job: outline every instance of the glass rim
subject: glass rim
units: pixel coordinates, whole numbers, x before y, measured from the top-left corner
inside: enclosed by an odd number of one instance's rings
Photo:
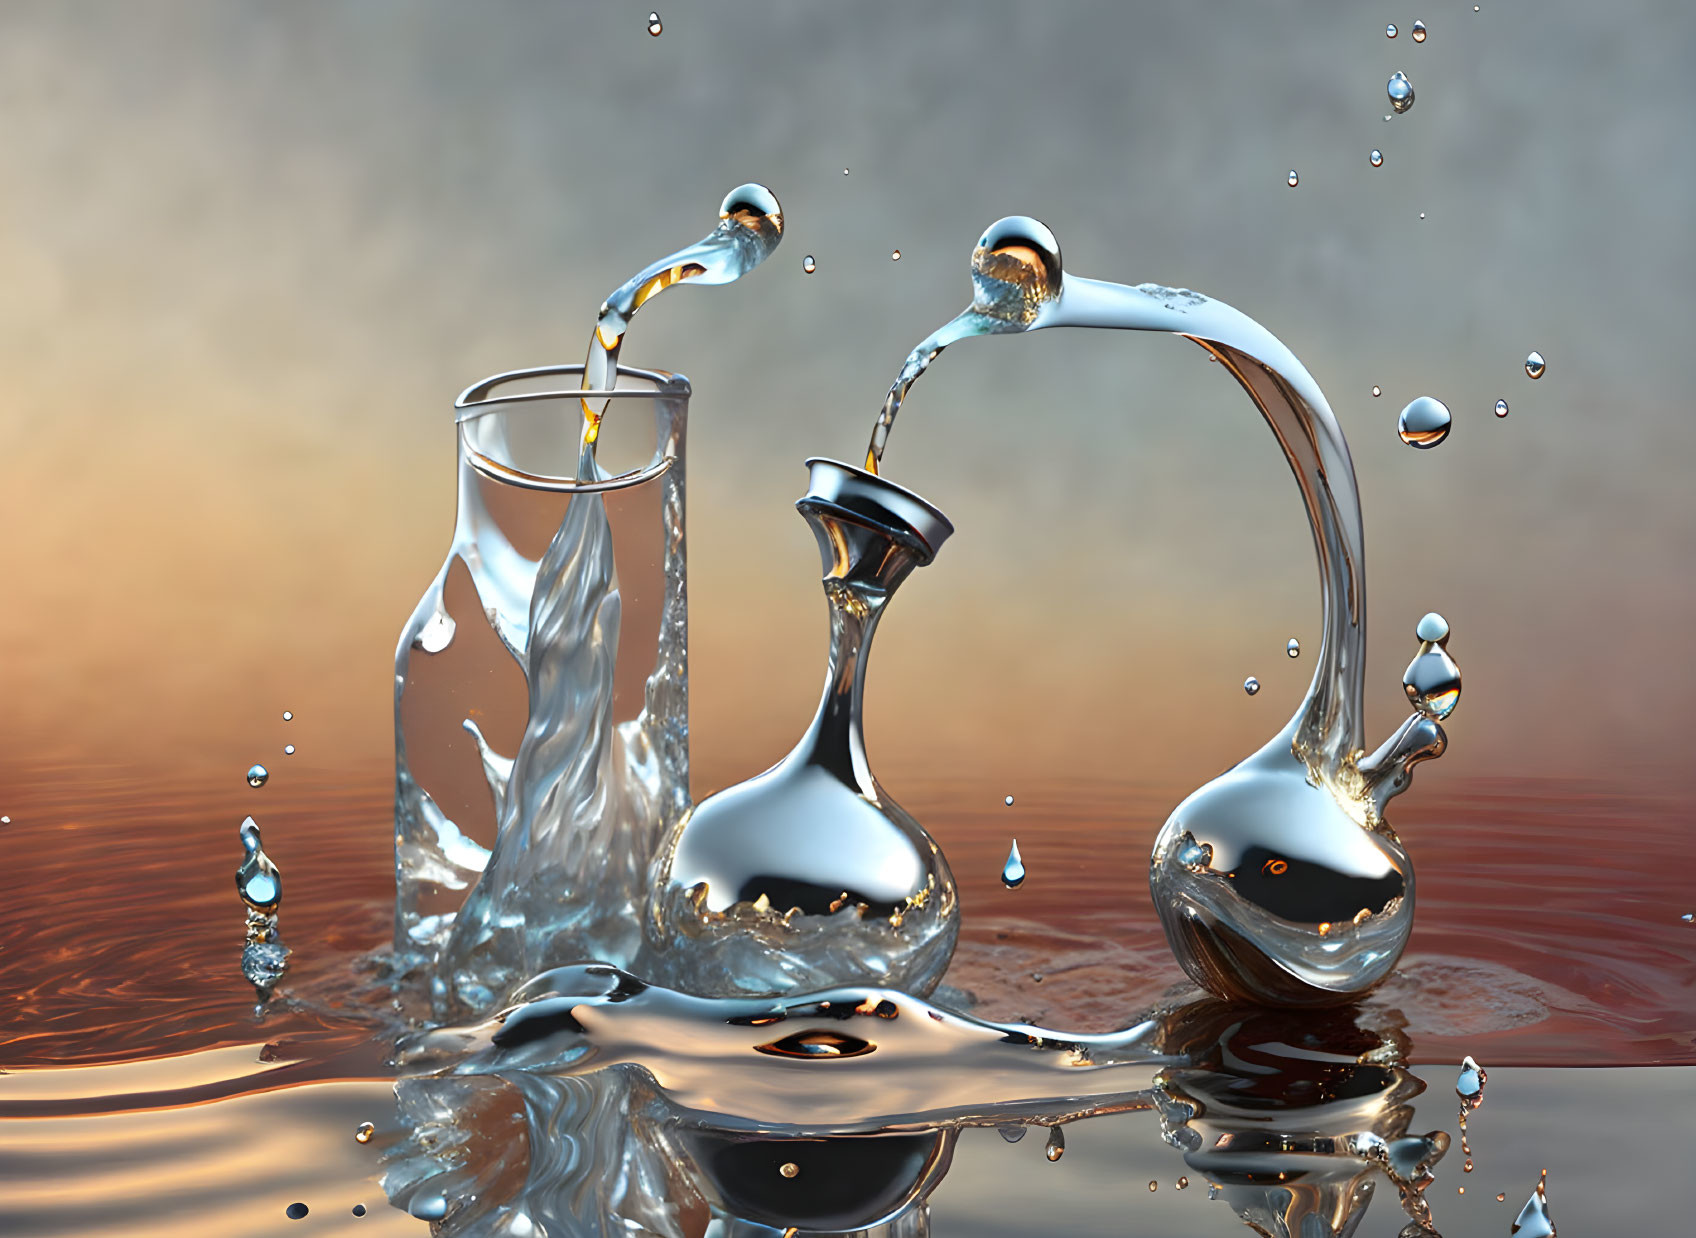
[[[501,384],[532,378],[584,374],[583,363],[523,368],[498,373],[468,387],[455,401],[456,426],[467,461],[478,473],[497,482],[531,490],[572,493],[606,492],[639,485],[663,475],[677,462],[678,457],[658,451],[648,465],[616,475],[592,480],[535,473],[502,463],[473,447],[465,435],[466,424],[521,404],[563,399],[673,399],[687,399],[691,392],[689,380],[680,374],[619,366],[615,373],[654,384],[646,389],[587,390],[576,388],[491,395]]]

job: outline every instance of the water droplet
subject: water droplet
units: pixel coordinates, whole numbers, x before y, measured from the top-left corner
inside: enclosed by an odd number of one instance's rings
[[[1445,649],[1448,638],[1447,624],[1440,615],[1430,614],[1420,621],[1418,632],[1440,632],[1443,634],[1429,639],[1422,636],[1419,650],[1404,672],[1404,689],[1410,701],[1421,714],[1438,721],[1446,719],[1456,707],[1461,691],[1461,671]]]
[[[1388,80],[1386,89],[1393,111],[1398,114],[1406,112],[1414,105],[1415,93],[1410,81],[1403,72],[1397,71]]]
[[[657,12],[650,12],[648,18],[647,29],[651,36],[656,37],[660,36],[663,32],[663,25]]]
[[[269,777],[269,771],[261,764],[255,764],[249,768],[246,774],[246,780],[251,787],[258,788],[265,785]]]
[[[356,1217],[364,1217],[367,1211],[365,1205],[361,1204],[355,1204],[352,1209],[352,1215]]]
[[[1680,917],[1683,922],[1688,924],[1692,923],[1696,923],[1696,913],[1685,913]],[[10,819],[0,819],[1,821]]]
[[[416,1201],[408,1206],[408,1213],[417,1220],[436,1221],[445,1218],[447,1211],[447,1201],[442,1195],[433,1195]]]
[[[894,261],[899,261],[901,257],[901,252],[898,248],[891,252],[891,259]]]
[[[1247,695],[1252,696],[1258,693],[1260,689],[1260,684],[1257,678],[1251,676],[1246,678],[1243,684],[1243,689]]]
[[[791,1162],[787,1162],[780,1166],[779,1171],[782,1176],[787,1179],[794,1179],[800,1174],[800,1167],[795,1163]]]
[[[1423,642],[1428,641],[1442,643],[1446,641],[1450,634],[1450,627],[1445,618],[1437,612],[1429,612],[1421,618],[1416,626],[1416,637]]]
[[[1009,889],[1018,888],[1026,878],[1026,869],[1019,852],[1016,839],[1014,839],[1001,874],[1002,883]]]
[[[1425,212],[1420,212],[1418,218],[1423,221],[1426,217]]]
[[[1412,27],[1411,32],[1413,40],[1417,43],[1423,43],[1427,35],[1427,30],[1425,24],[1421,21],[1416,20]]]
[[[810,275],[816,271],[816,263],[813,255],[808,254],[804,258],[802,264],[802,268],[805,273]]]
[[[1556,1232],[1554,1224],[1549,1214],[1545,1180],[1540,1180],[1527,1202],[1512,1225],[1510,1233],[1514,1235],[1524,1234],[1524,1238],[1555,1238]]]
[[[1494,409],[1495,415],[1499,418],[1505,418],[1509,412],[1509,406],[1505,399],[1499,399],[1495,402]]]
[[[1296,169],[1292,169],[1288,172],[1287,179],[1287,183],[1289,187],[1294,188],[1298,186],[1299,182],[1299,177]]]
[[[846,178],[850,173],[850,169],[847,167],[843,167],[843,174]]]
[[[1383,156],[1381,150],[1373,149],[1370,154],[1370,162],[1372,167],[1376,168],[1382,166],[1383,162]]]
[[[282,715],[283,721],[292,721],[293,716],[292,711],[285,710]]]
[[[1003,1140],[1009,1144],[1015,1144],[1024,1138],[1027,1131],[1026,1125],[1015,1123],[1005,1123],[998,1126],[997,1130]]]
[[[285,1213],[288,1218],[294,1220],[304,1219],[308,1215],[309,1207],[303,1202],[293,1202],[286,1208]]]
[[[1371,395],[1375,398],[1381,397],[1381,389],[1378,385],[1374,385],[1371,389]]]
[[[239,828],[239,836],[245,855],[236,875],[238,892],[246,905],[255,911],[274,915],[280,904],[281,891],[279,871],[263,850],[260,828],[250,815],[244,819]]]
[[[429,654],[439,653],[451,644],[456,628],[456,621],[444,612],[437,611],[423,625],[414,639],[414,645]]]
[[[1177,1190],[1182,1190],[1187,1189],[1189,1182],[1187,1176],[1181,1176],[1177,1180],[1175,1185]]]
[[[1301,648],[1298,638],[1291,637],[1287,642],[1286,651],[1289,658],[1294,659],[1298,658],[1300,654]]]
[[[1397,26],[1392,23],[1386,26],[1386,33],[1387,37],[1393,39],[1397,37],[1398,31]]]
[[[1456,1084],[1456,1092],[1466,1109],[1475,1110],[1481,1105],[1485,1086],[1487,1082],[1487,1073],[1469,1054],[1463,1060]]]
[[[1398,433],[1403,443],[1422,449],[1430,449],[1440,444],[1448,437],[1452,424],[1452,417],[1447,407],[1440,401],[1428,396],[1421,396],[1410,402],[1401,412],[1398,419]]]
[[[11,823],[11,819],[9,815],[0,816],[0,825],[8,825]]]
[[[1533,350],[1527,357],[1525,363],[1525,371],[1528,377],[1534,380],[1541,378],[1546,370],[1546,363],[1540,352]]]
[[[284,755],[293,755],[295,752],[295,745],[289,744],[284,746]]]
[[[1390,122],[1393,119],[1392,114],[1385,114],[1382,119],[1386,123]]]
[[[1007,795],[1004,802],[1006,806],[1013,806],[1015,802],[1014,796],[1010,795]]]
[[[1157,1191],[1158,1184],[1156,1180],[1150,1180],[1148,1184],[1148,1189],[1151,1194]]]
[[[1506,1197],[1504,1193],[1498,1193],[1496,1198],[1498,1202],[1505,1202]]]
[[[1065,1147],[1065,1141],[1063,1133],[1059,1126],[1051,1127],[1044,1154],[1049,1162],[1056,1162],[1064,1155]]]
[[[356,1129],[354,1136],[357,1143],[364,1144],[369,1143],[375,1132],[374,1124],[368,1121],[360,1124]]]

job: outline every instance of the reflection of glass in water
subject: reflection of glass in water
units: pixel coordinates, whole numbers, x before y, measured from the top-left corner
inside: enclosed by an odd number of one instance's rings
[[[688,393],[687,380],[661,373],[624,369],[599,448],[601,481],[578,482],[581,367],[554,367],[500,375],[471,388],[459,401],[459,507],[451,552],[403,632],[396,660],[397,792],[396,810],[397,952],[411,966],[430,961],[447,942],[462,901],[478,924],[455,937],[454,969],[437,999],[478,1005],[507,981],[547,966],[552,949],[625,959],[636,921],[625,905],[647,856],[650,834],[680,813],[686,797],[686,703],[682,452]],[[498,829],[510,817],[518,831],[497,860],[501,878],[479,883]],[[585,865],[598,876],[604,862],[608,877],[587,882],[571,878]]]

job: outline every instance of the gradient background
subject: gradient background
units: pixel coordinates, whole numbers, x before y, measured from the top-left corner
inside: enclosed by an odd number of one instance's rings
[[[213,846],[223,931],[239,816],[334,793],[372,890],[387,871],[393,641],[448,546],[453,511],[453,396],[498,369],[579,359],[600,298],[643,264],[706,233],[725,190],[754,178],[777,191],[789,225],[779,255],[739,286],[672,292],[638,318],[623,359],[692,377],[689,492],[694,756],[697,794],[760,770],[794,740],[816,702],[826,636],[814,545],[793,509],[811,453],[858,460],[882,394],[909,348],[968,301],[967,258],[982,226],[1012,212],[1048,221],[1078,275],[1192,286],[1260,318],[1311,368],[1349,435],[1367,511],[1369,743],[1406,715],[1399,680],[1424,610],[1445,613],[1467,682],[1450,749],[1395,814],[1418,858],[1421,794],[1570,803],[1565,861],[1634,845],[1611,825],[1618,803],[1686,837],[1696,609],[1691,320],[1696,189],[1688,156],[1696,11],[1682,3],[1437,3],[1422,10],[1314,4],[669,4],[652,39],[643,3],[9,4],[0,12],[0,508],[7,586],[0,614],[0,793],[70,830],[98,816],[161,873]],[[1290,715],[1313,667],[1282,652],[1291,634],[1315,647],[1319,616],[1310,538],[1287,467],[1245,396],[1198,348],[1142,335],[1048,333],[957,346],[916,390],[893,436],[884,472],[947,510],[960,532],[892,609],[871,667],[867,741],[881,780],[956,853],[995,858],[1014,829],[1038,875],[1044,805],[1124,841],[1126,889],[1142,886],[1137,850],[1180,797],[1257,746]],[[1420,393],[1449,403],[1455,431],[1429,453],[1398,443],[1395,413]],[[1415,82],[1417,106],[1385,124],[1384,79],[1400,68]],[[70,844],[13,828],[10,868],[42,851]],[[240,781],[254,759],[277,773],[261,794]],[[1531,348],[1549,359],[1542,382],[1523,375]],[[290,841],[268,831],[268,848],[290,872]]]

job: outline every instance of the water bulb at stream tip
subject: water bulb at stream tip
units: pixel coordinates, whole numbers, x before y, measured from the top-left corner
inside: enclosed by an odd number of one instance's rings
[[[1296,170],[1292,169],[1287,173],[1287,183],[1289,187],[1294,188],[1299,185],[1299,177]]]
[[[1400,114],[1406,112],[1414,105],[1415,93],[1410,81],[1403,72],[1397,71],[1388,80],[1386,88],[1388,98],[1395,113]]]
[[[1370,154],[1370,162],[1372,167],[1376,168],[1382,166],[1383,160],[1383,156],[1381,151],[1377,149],[1373,149]]]
[[[1396,25],[1392,23],[1386,25],[1386,36],[1392,39],[1396,38],[1398,33],[1398,29]]]
[[[660,36],[663,32],[663,25],[657,12],[651,12],[648,17],[647,28],[651,36],[656,37]]]
[[[1301,651],[1301,647],[1298,639],[1293,637],[1287,641],[1286,651],[1289,658],[1294,659],[1299,657]]]
[[[1509,406],[1505,399],[1498,399],[1494,405],[1494,409],[1495,415],[1499,418],[1505,418],[1509,413]]]
[[[363,1144],[369,1143],[375,1132],[374,1124],[368,1121],[360,1124],[356,1129],[354,1136],[356,1142]]]
[[[1014,839],[1001,873],[1001,880],[1008,889],[1017,889],[1026,878],[1026,869],[1019,851],[1016,839]]]
[[[254,764],[246,773],[246,780],[251,787],[256,788],[264,786],[269,779],[269,771],[262,764]]]
[[[1245,679],[1243,685],[1243,689],[1247,695],[1252,696],[1258,693],[1260,689],[1260,684],[1257,678],[1252,676]]]
[[[1487,1073],[1469,1054],[1463,1060],[1456,1084],[1457,1095],[1468,1110],[1476,1109],[1481,1105],[1485,1086],[1487,1082]]]
[[[1062,1131],[1059,1126],[1052,1127],[1045,1148],[1045,1156],[1049,1162],[1056,1162],[1064,1155],[1065,1147],[1065,1139]]]
[[[1445,618],[1437,612],[1429,612],[1421,618],[1416,626],[1416,636],[1421,642],[1428,641],[1441,643],[1447,640],[1450,634],[1450,628]]]
[[[1421,21],[1417,21],[1413,24],[1411,32],[1413,40],[1417,43],[1423,43],[1426,38],[1427,32],[1425,24]]]
[[[1420,449],[1430,449],[1442,443],[1448,435],[1452,426],[1452,417],[1446,405],[1432,397],[1422,395],[1410,402],[1401,412],[1398,419],[1398,434],[1404,443]]]
[[[802,268],[805,273],[810,275],[816,271],[816,264],[813,255],[808,254],[804,258],[802,264]]]
[[[1546,363],[1540,352],[1534,350],[1527,356],[1524,367],[1528,377],[1534,380],[1540,379],[1546,371]]]

